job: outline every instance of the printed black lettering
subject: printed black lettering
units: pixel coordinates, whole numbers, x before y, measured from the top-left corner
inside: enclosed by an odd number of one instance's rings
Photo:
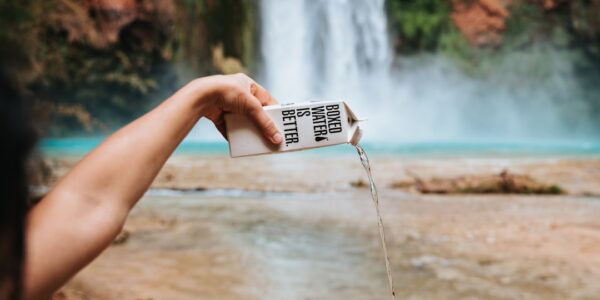
[[[329,139],[326,135],[335,133],[339,133],[343,131],[343,126],[341,120],[341,113],[339,104],[333,104],[331,105],[319,106],[311,108],[314,136],[317,142]]]
[[[286,133],[285,136],[286,146],[290,144],[299,142],[298,133],[296,132],[292,133]]]
[[[337,133],[342,132],[342,124],[340,123],[330,123],[329,126],[329,132],[332,133]]]
[[[282,118],[283,122],[290,121],[290,122],[294,122],[296,121],[296,117],[294,116],[285,116]]]
[[[314,131],[314,135],[317,136],[327,135],[327,127],[328,126],[324,125],[313,126]]]
[[[339,112],[338,113],[336,116],[331,116],[328,114],[327,122],[330,123],[341,123],[340,119]]]
[[[310,110],[312,110],[313,115],[316,114],[325,114],[325,107],[323,106],[316,106],[318,107],[314,107]]]
[[[321,115],[313,114],[313,124],[325,124],[326,120],[326,117],[323,115]]]
[[[282,115],[285,116],[294,116],[295,114],[295,110],[293,109],[289,110],[282,110]]]
[[[327,122],[328,132],[331,133],[337,133],[342,132],[341,114],[340,110],[340,106],[336,104],[337,105],[327,105],[326,107],[327,111],[326,116],[327,114]]]
[[[309,108],[302,108],[297,110],[298,111],[297,116],[299,117],[310,116],[310,112]]]
[[[291,144],[299,142],[298,131],[296,112],[293,108],[290,110],[282,110],[282,118],[284,135],[286,146],[288,146]]]

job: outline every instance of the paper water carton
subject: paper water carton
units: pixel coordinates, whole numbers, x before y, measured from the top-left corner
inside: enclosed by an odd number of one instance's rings
[[[361,137],[362,133],[358,125],[359,120],[345,101],[323,101],[321,102],[312,102],[281,104],[264,107],[264,111],[271,117],[283,138],[283,142],[279,145],[274,145],[264,137],[255,124],[248,116],[241,114],[227,114],[225,118],[231,158],[235,157],[286,152],[349,143],[356,145]]]

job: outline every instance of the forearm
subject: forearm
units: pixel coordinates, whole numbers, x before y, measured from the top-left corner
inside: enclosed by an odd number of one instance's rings
[[[129,211],[145,192],[167,159],[199,119],[204,116],[211,120],[221,132],[225,131],[223,115],[227,113],[244,113],[251,117],[267,139],[274,143],[281,143],[282,138],[274,123],[263,110],[261,106],[277,103],[267,91],[244,74],[207,77],[192,82],[147,114],[118,131],[78,163],[29,214],[26,232],[27,249],[25,267],[24,289],[25,299],[46,299],[72,276],[90,262],[110,244],[121,228]]]
[[[98,147],[79,162],[30,213],[27,232],[27,253],[25,289],[27,298],[34,299],[46,297],[105,249],[118,233],[129,211],[147,189],[168,158],[202,115],[205,102],[210,95],[206,86],[206,80],[198,80],[189,84],[150,112],[116,132]]]
[[[121,205],[128,209],[134,205],[147,189],[168,158],[193,127],[202,114],[203,102],[209,96],[203,80],[198,80],[189,84],[150,112],[124,127],[112,135],[96,149],[79,162],[64,179],[59,182],[54,190],[66,190],[86,193],[85,198],[95,198],[94,195],[102,195],[100,201],[113,205]]]

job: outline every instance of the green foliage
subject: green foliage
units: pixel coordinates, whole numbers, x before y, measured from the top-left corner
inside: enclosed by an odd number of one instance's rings
[[[136,117],[173,92],[177,85],[192,78],[216,72],[212,64],[212,47],[222,43],[226,56],[235,57],[249,64],[254,54],[256,1],[244,0],[209,1],[205,0],[177,0],[177,15],[173,26],[164,26],[150,22],[130,23],[120,30],[118,41],[107,48],[99,49],[84,38],[68,39],[68,33],[61,24],[72,8],[79,5],[77,0],[0,0],[0,42],[8,47],[0,47],[0,55],[11,58],[6,60],[34,67],[10,68],[15,77],[26,77],[26,87],[42,111],[36,119],[40,120],[50,115],[50,124],[44,124],[47,134],[58,135],[77,133],[83,129],[97,131],[115,128]],[[151,34],[146,44],[139,42],[139,34]],[[86,31],[95,30],[82,22],[77,30]]]
[[[165,59],[158,52],[132,51],[126,47],[124,42],[120,42],[110,51],[102,51],[91,49],[85,44],[70,44],[59,32],[48,38],[54,42],[48,44],[48,51],[55,54],[51,57],[47,57],[49,64],[42,75],[30,84],[30,88],[37,95],[38,101],[45,101],[59,105],[80,105],[93,116],[95,121],[92,127],[87,124],[78,124],[70,121],[72,116],[66,116],[56,115],[50,134],[62,134],[66,132],[73,132],[85,126],[92,129],[112,128],[119,125],[144,112],[149,106],[159,101],[174,89],[173,70],[167,66]]]
[[[438,49],[444,39],[447,44],[450,38],[458,38],[452,31],[452,25],[449,17],[450,11],[450,6],[447,0],[390,0],[387,5],[392,26],[397,35],[396,46],[399,52],[404,53],[413,53],[421,51],[434,51]]]
[[[452,59],[454,63],[467,72],[472,72],[476,67],[479,60],[485,50],[479,50],[472,47],[466,40],[458,29],[452,26],[451,26],[446,33],[441,36],[440,35],[438,51]]]
[[[600,114],[600,87],[598,84],[600,80],[600,50],[600,1],[578,0],[572,0],[570,4],[568,30],[573,38],[569,41],[571,46],[580,50],[575,61],[575,70],[580,80],[579,82],[583,93],[582,97],[589,99],[595,103],[594,109],[596,114]]]
[[[188,63],[191,70],[187,70],[197,75],[217,72],[211,62],[212,53],[211,48],[222,44],[225,56],[238,59],[246,66],[253,67],[257,44],[257,1],[247,0],[223,0],[217,1],[195,0],[179,0],[180,16],[176,23],[175,30],[178,36],[177,40],[181,47],[179,52],[180,58]]]
[[[27,87],[39,103],[63,106],[81,107],[93,120],[92,130],[116,127],[140,114],[172,92],[178,83],[217,71],[212,64],[212,47],[222,44],[225,56],[240,59],[245,67],[253,68],[258,43],[257,30],[258,17],[257,0],[177,0],[177,15],[172,28],[157,28],[155,24],[136,24],[157,35],[150,48],[140,47],[131,26],[122,30],[118,42],[106,49],[97,49],[83,39],[69,40],[66,32],[56,23],[65,2],[77,3],[77,0],[1,0],[0,6],[0,56],[6,58],[2,70],[11,70],[15,78],[27,83]],[[498,79],[518,87],[522,78],[535,78],[539,84],[555,84],[545,79],[558,72],[565,80],[574,80],[580,87],[577,95],[553,95],[557,98],[580,97],[596,104],[595,109],[600,111],[600,1],[581,0],[561,1],[555,9],[546,10],[536,1],[520,1],[510,6],[510,16],[499,47],[476,48],[467,43],[450,18],[452,8],[450,0],[386,0],[387,10],[397,52],[404,55],[417,55],[423,53],[436,53],[448,57],[469,74],[478,77],[488,77],[502,70],[515,76]],[[57,116],[49,126],[54,134],[71,133],[85,127],[71,116]]]
[[[172,41],[168,37],[168,31],[162,28],[157,28],[154,24],[132,23],[122,29],[117,42],[106,49],[98,49],[83,39],[71,41],[67,37],[67,32],[53,24],[53,20],[62,13],[59,9],[40,10],[41,2],[35,0],[29,10],[33,12],[41,12],[35,15],[36,24],[31,34],[38,42],[32,45],[30,56],[39,68],[39,73],[28,85],[29,89],[35,96],[36,102],[42,107],[54,107],[56,112],[52,115],[51,124],[47,133],[51,135],[62,135],[68,133],[75,133],[83,129],[96,131],[114,128],[139,115],[174,90],[175,86],[172,67],[168,64],[168,54]],[[155,43],[149,47],[141,46],[136,31],[151,35]],[[82,114],[90,115],[91,119],[74,118],[73,107],[82,110]]]
[[[184,12],[189,15],[192,16],[196,13],[200,12],[201,13],[205,11],[206,9],[205,1],[199,0],[180,0],[180,5],[184,8]]]
[[[596,117],[600,112],[600,23],[600,1],[581,0],[561,1],[553,9],[545,9],[538,1],[518,1],[508,6],[510,15],[506,20],[506,28],[502,35],[501,43],[493,47],[476,47],[469,44],[450,20],[451,2],[443,0],[387,0],[387,8],[391,26],[396,38],[396,51],[402,55],[417,55],[431,52],[448,57],[456,65],[467,74],[480,79],[492,81],[496,84],[509,87],[516,93],[525,93],[527,88],[533,85],[542,90],[558,91],[557,84],[574,88],[564,89],[565,93],[549,93],[548,97],[555,102],[568,103],[570,99],[582,99],[594,111],[579,111]],[[505,76],[499,74],[512,74]]]
[[[511,17],[507,21],[507,29],[504,35],[504,42],[492,58],[492,62],[498,58],[520,56],[520,60],[511,64],[520,66],[521,73],[527,73],[538,78],[542,84],[554,84],[541,80],[557,73],[563,76],[564,80],[573,80],[578,87],[577,94],[563,95],[563,101],[572,97],[583,98],[596,112],[600,112],[600,88],[597,84],[600,80],[600,54],[598,50],[600,45],[600,24],[594,16],[600,17],[600,1],[576,0],[559,4],[555,9],[545,10],[538,5],[531,3],[523,3],[510,6]],[[553,95],[558,99],[560,95]]]

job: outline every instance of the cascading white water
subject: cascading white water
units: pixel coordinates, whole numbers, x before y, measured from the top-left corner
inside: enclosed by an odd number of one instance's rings
[[[582,145],[600,140],[600,126],[590,104],[580,96],[584,93],[573,74],[574,69],[573,58],[568,52],[547,45],[500,54],[482,63],[489,72],[476,76],[468,75],[442,54],[422,53],[418,56],[394,58],[387,27],[384,0],[260,0],[260,34],[262,67],[259,74],[250,74],[268,89],[282,102],[296,102],[314,100],[341,99],[349,101],[360,117],[369,119],[363,124],[365,142],[386,143],[395,147],[398,143],[423,142],[429,144],[499,142],[534,144],[542,142],[546,144]],[[194,130],[189,139],[204,140],[222,140],[209,121],[203,120]]]
[[[368,101],[368,97],[373,97],[373,87],[387,83],[392,57],[388,40],[387,25],[383,0],[265,0],[261,1],[262,51],[263,66],[262,80],[272,93],[285,102],[330,99],[349,99],[359,111],[369,105],[382,105],[381,101]]]
[[[403,58],[392,68],[393,54],[389,41],[384,0],[261,0],[261,50],[263,65],[260,79],[276,98],[284,102],[333,99],[347,99],[360,115],[369,119],[364,126],[366,139],[396,143],[400,141],[497,141],[566,140],[579,137],[586,139],[597,132],[595,122],[588,114],[589,105],[577,99],[578,87],[571,74],[572,65],[569,59],[554,49],[541,48],[534,51],[507,54],[494,65],[494,71],[485,78],[474,78],[466,75],[442,56],[427,55],[416,58]],[[551,74],[541,79],[535,75],[542,64]]]

